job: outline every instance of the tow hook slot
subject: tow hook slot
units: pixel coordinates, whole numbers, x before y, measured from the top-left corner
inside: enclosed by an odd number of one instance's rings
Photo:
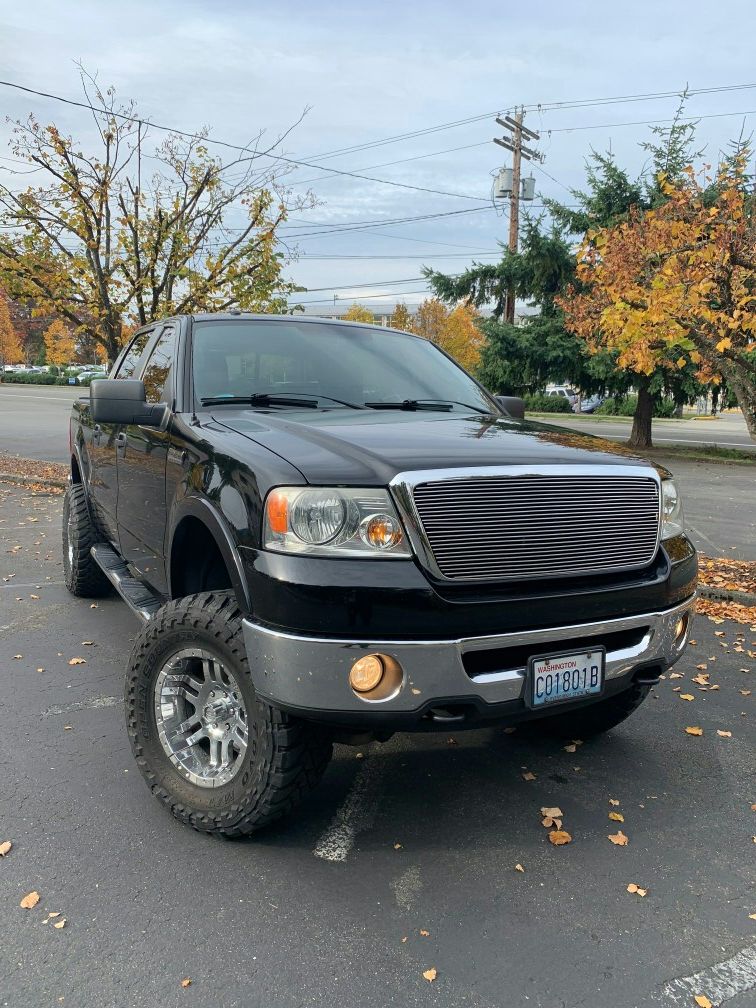
[[[431,708],[428,714],[429,719],[437,723],[458,723],[464,721],[466,717],[464,712],[460,713],[448,708]]]
[[[660,682],[661,669],[657,668],[649,668],[647,669],[643,669],[636,673],[634,678],[634,682],[639,685],[655,686]]]

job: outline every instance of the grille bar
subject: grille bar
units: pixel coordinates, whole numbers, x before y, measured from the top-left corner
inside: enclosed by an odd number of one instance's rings
[[[652,471],[633,466],[631,476],[625,467],[597,466],[581,471],[569,466],[549,466],[541,473],[501,469],[493,474],[435,478],[406,481],[410,504],[423,532],[429,562],[444,579],[465,581],[488,580],[520,580],[634,569],[646,566],[653,560],[658,546],[660,519],[659,482]]]

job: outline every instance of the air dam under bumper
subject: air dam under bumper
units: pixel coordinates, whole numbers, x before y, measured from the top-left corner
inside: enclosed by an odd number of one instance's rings
[[[680,658],[687,640],[690,618],[681,636],[676,637],[677,620],[692,613],[695,596],[671,609],[590,623],[489,636],[451,640],[400,641],[351,640],[304,636],[278,631],[244,620],[243,628],[251,675],[257,693],[273,704],[302,712],[362,715],[368,722],[372,713],[405,715],[425,709],[435,700],[447,705],[455,698],[473,699],[485,706],[517,701],[522,698],[528,655],[542,655],[568,650],[580,651],[584,642],[607,646],[606,676],[607,688],[639,667],[655,665],[666,669]],[[350,669],[359,656],[374,653],[388,655],[399,663],[405,675],[396,693],[383,700],[366,700],[352,692],[348,679]]]

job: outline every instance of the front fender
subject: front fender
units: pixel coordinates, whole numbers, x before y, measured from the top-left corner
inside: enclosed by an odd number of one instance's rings
[[[238,548],[230,526],[224,517],[212,503],[202,497],[192,495],[183,498],[176,506],[166,557],[172,556],[173,538],[183,518],[190,516],[200,521],[211,534],[220,552],[228,571],[237,600],[244,612],[248,613],[252,612],[251,599]],[[172,585],[168,588],[173,596]]]

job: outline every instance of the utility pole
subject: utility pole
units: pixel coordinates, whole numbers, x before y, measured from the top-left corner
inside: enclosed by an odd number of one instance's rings
[[[510,208],[508,247],[513,252],[518,251],[519,227],[519,208],[520,200],[533,200],[534,180],[530,178],[525,180],[521,179],[521,160],[541,160],[539,153],[523,145],[523,136],[529,140],[540,140],[539,135],[523,126],[524,108],[515,111],[514,117],[496,118],[496,123],[511,132],[509,137],[493,139],[496,144],[513,152],[511,187],[509,192]],[[515,290],[510,286],[507,296],[506,311],[506,321],[514,324]]]

